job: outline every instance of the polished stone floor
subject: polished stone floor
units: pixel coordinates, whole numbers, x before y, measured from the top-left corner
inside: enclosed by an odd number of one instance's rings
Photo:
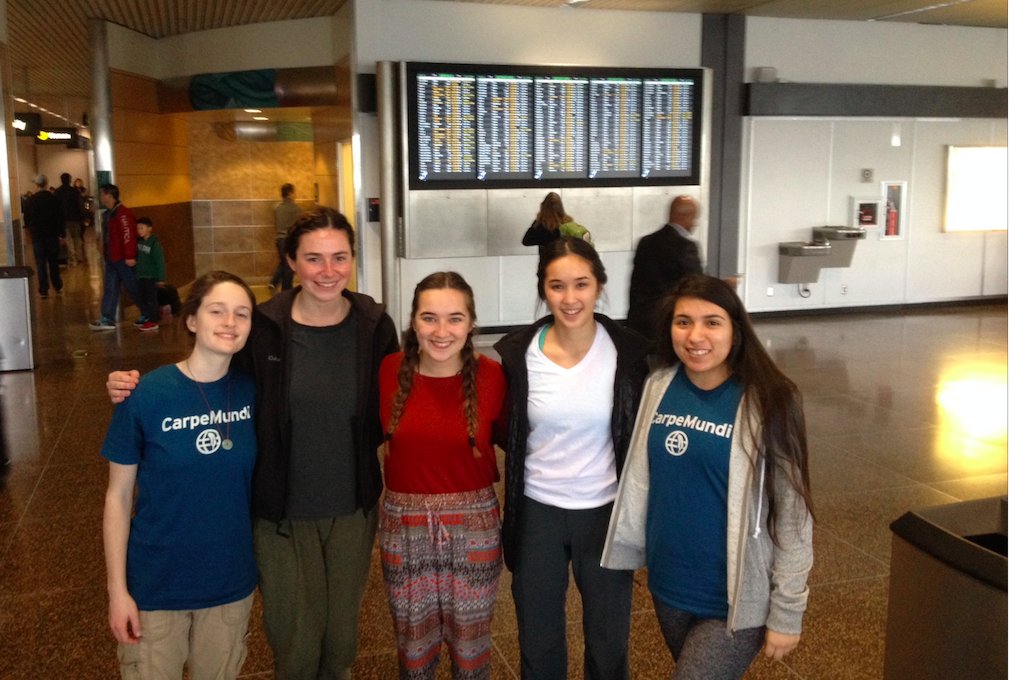
[[[810,435],[813,494],[818,521],[814,535],[816,554],[802,644],[783,664],[758,660],[745,678],[783,680],[877,680],[882,677],[890,547],[889,523],[908,509],[1005,494],[1007,485],[1006,425],[1007,311],[1004,302],[987,306],[932,309],[907,313],[856,314],[760,320],[757,329],[774,359],[803,389]],[[114,332],[90,332],[85,321],[96,317],[100,281],[83,266],[69,269],[65,294],[37,302],[39,339],[38,367],[35,371],[0,374],[0,385],[11,458],[0,502],[0,679],[42,678],[107,679],[118,677],[114,642],[107,628],[100,517],[108,467],[98,454],[113,408],[105,395],[104,378],[111,368],[138,368],[144,372],[183,357],[189,340],[178,323],[144,335],[127,325]],[[394,639],[375,559],[362,616],[356,678],[396,678]],[[634,680],[666,679],[673,665],[658,632],[642,572],[636,582],[631,647]],[[519,678],[517,638],[508,574],[504,575],[494,625],[493,678]],[[271,656],[260,627],[258,607],[253,615],[249,657],[243,678],[271,678]],[[578,597],[569,597],[570,678],[581,677]],[[438,676],[449,678],[446,661]]]

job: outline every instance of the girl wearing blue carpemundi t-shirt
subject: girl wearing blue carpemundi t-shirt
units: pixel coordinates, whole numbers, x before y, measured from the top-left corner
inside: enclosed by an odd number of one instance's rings
[[[254,385],[250,376],[229,370],[232,356],[243,347],[250,331],[255,297],[240,277],[216,270],[195,281],[182,310],[184,323],[195,340],[192,352],[184,361],[158,369],[143,377],[130,399],[117,406],[101,452],[111,463],[104,515],[104,538],[109,598],[109,624],[118,643],[122,677],[182,678],[185,665],[192,680],[231,679],[238,675],[246,656],[245,636],[257,577],[252,548],[250,486],[257,448],[253,423]],[[136,486],[136,512],[131,521]]]
[[[657,343],[662,367],[653,372],[646,383],[602,558],[603,566],[620,570],[648,566],[648,582],[662,632],[675,662],[674,679],[732,680],[742,676],[760,650],[778,661],[798,645],[808,592],[806,582],[812,563],[812,524],[805,425],[797,387],[778,370],[756,336],[741,302],[729,285],[714,277],[694,276],[684,280],[667,298],[662,327],[671,329]]]

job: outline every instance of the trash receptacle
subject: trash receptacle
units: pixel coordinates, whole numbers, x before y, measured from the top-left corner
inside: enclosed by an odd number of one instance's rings
[[[884,671],[884,680],[967,678],[971,680],[1005,680],[1007,676],[1007,568],[1006,547],[1007,525],[1007,497],[998,497],[940,506],[907,513],[889,525],[893,533]]]
[[[0,317],[0,371],[30,370],[35,368],[36,344],[33,319],[31,279],[35,272],[29,267],[0,267],[0,310],[4,310]]]

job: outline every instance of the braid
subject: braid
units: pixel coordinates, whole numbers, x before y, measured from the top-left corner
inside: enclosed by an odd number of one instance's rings
[[[386,453],[389,454],[389,443],[401,417],[412,388],[414,377],[419,367],[419,344],[414,330],[410,327],[406,331],[404,341],[404,356],[402,360],[398,376],[398,386],[392,402],[390,419],[386,435]]]
[[[479,369],[479,363],[474,349],[471,332],[468,336],[460,354],[462,361],[462,375],[464,398],[463,407],[467,422],[467,432],[474,456],[478,458],[483,456],[476,445],[476,434],[478,422],[477,374]]]

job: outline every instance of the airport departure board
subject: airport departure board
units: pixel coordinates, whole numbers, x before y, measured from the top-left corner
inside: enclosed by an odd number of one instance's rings
[[[568,67],[535,67],[409,63],[405,65],[410,189],[422,189],[658,185],[699,183],[701,110],[703,73],[701,69],[587,69]]]

